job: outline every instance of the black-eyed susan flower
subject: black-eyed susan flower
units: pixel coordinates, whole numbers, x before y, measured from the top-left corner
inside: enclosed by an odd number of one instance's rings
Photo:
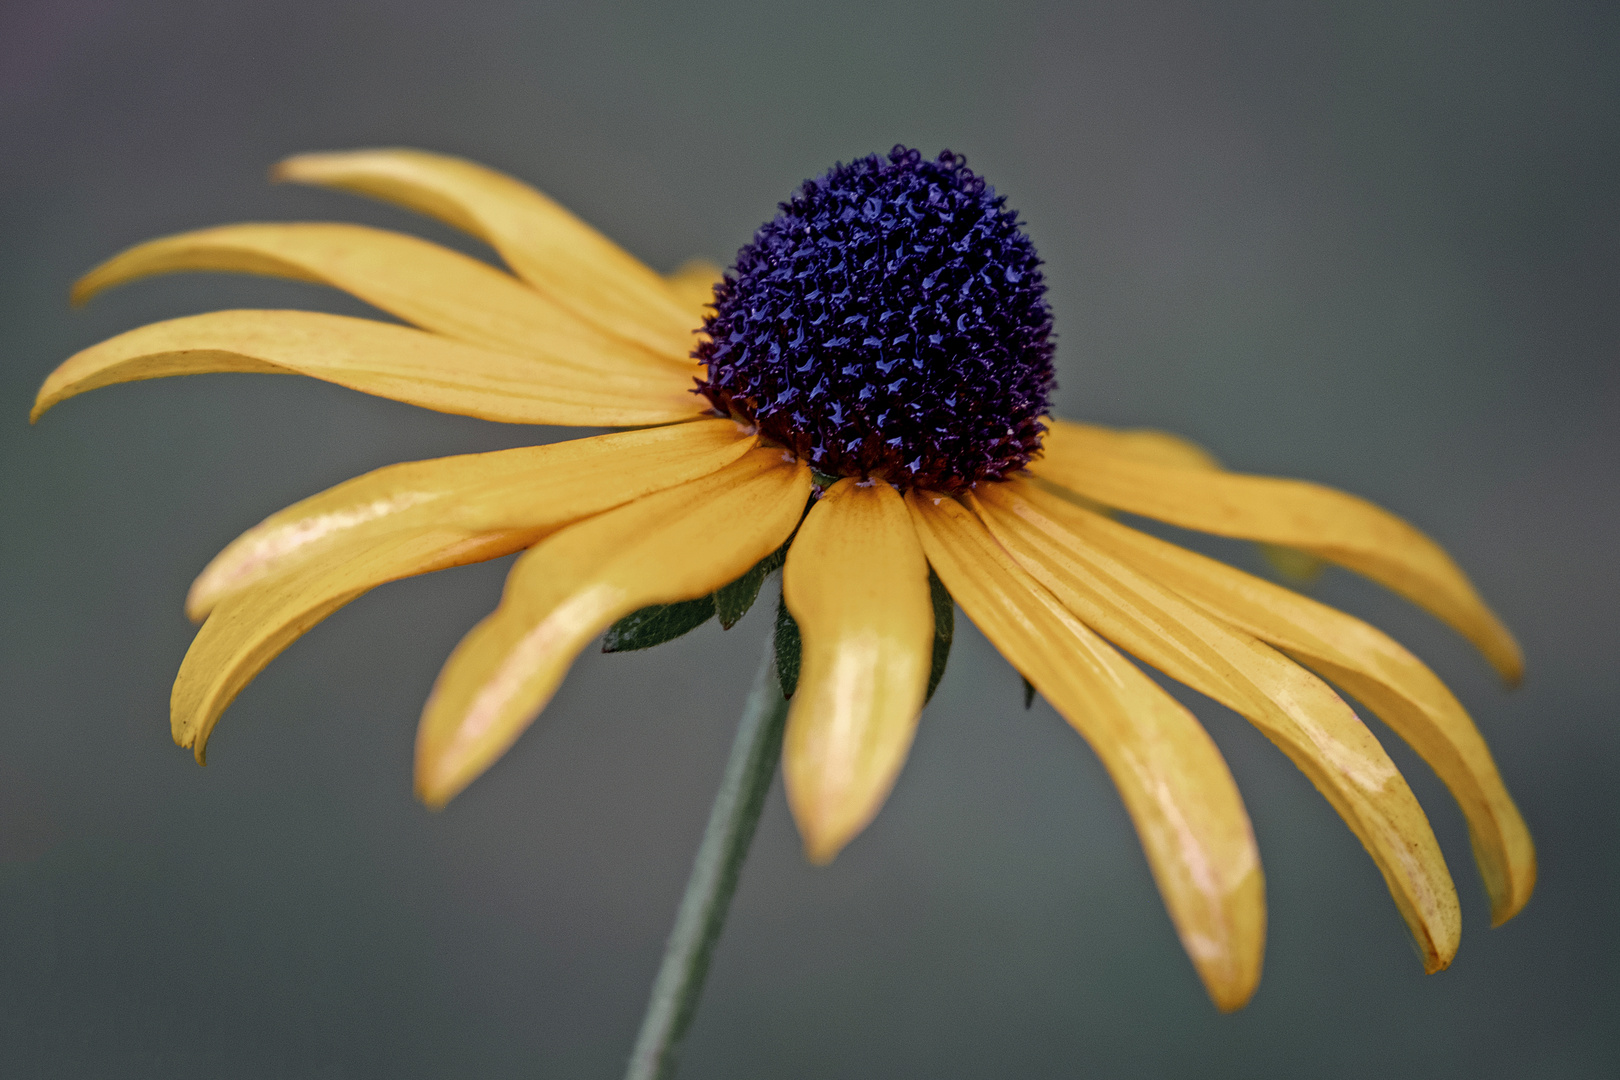
[[[1517,646],[1449,557],[1417,529],[1363,500],[1307,482],[1234,474],[1174,436],[1048,420],[1054,338],[1038,257],[1014,214],[958,157],[894,149],[810,180],[744,248],[725,277],[700,267],[663,279],[532,188],[463,160],[404,150],[305,155],[281,164],[278,178],[351,190],[427,213],[489,242],[512,273],[400,233],[342,224],[245,224],[189,233],[140,245],[95,269],[77,285],[76,299],[143,276],[181,270],[237,271],[316,281],[348,291],[409,325],[297,311],[221,311],[142,327],[78,353],[47,378],[33,412],[112,382],[212,371],[293,372],[442,411],[507,422],[628,428],[571,442],[398,465],[367,474],[278,512],[228,546],[196,579],[186,609],[203,623],[173,688],[173,735],[200,759],[221,711],[280,650],[331,612],[385,581],[520,551],[499,606],[452,653],[424,709],[416,752],[417,792],[441,806],[496,760],[545,706],[578,653],[600,634],[668,636],[717,609],[737,618],[783,555],[784,618],[803,644],[782,756],[788,798],[812,860],[828,861],[877,813],[903,764],[939,664],[939,586],[1097,752],[1120,789],[1180,938],[1217,1006],[1241,1007],[1259,979],[1265,920],[1260,860],[1243,804],[1221,755],[1196,719],[1121,653],[1121,649],[1249,718],[1309,776],[1371,853],[1432,972],[1452,961],[1460,926],[1456,891],[1423,811],[1381,745],[1330,682],[1377,714],[1433,767],[1462,806],[1497,923],[1521,909],[1535,880],[1534,848],[1478,731],[1440,679],[1393,640],[1350,615],[1122,524],[1115,511],[1274,546],[1358,571],[1426,608],[1472,641],[1510,684],[1521,674]]]

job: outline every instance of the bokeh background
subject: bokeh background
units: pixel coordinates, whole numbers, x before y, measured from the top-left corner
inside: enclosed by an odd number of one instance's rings
[[[266,167],[293,151],[402,143],[469,155],[531,180],[661,270],[697,254],[724,262],[804,176],[894,143],[959,150],[1020,208],[1048,264],[1065,416],[1179,430],[1241,469],[1312,477],[1377,499],[1443,539],[1524,641],[1530,677],[1509,694],[1452,633],[1380,589],[1331,571],[1312,591],[1390,629],[1449,680],[1483,727],[1540,844],[1540,891],[1516,922],[1492,931],[1458,811],[1423,764],[1391,745],[1433,818],[1464,899],[1464,944],[1451,971],[1425,978],[1371,860],[1294,767],[1237,717],[1196,702],[1244,789],[1267,867],[1270,923],[1266,976],[1247,1011],[1218,1016],[1179,949],[1120,803],[1092,754],[1044,702],[1023,711],[1018,677],[975,631],[964,629],[906,771],[880,820],[827,870],[805,865],[778,787],[772,796],[686,1052],[685,1077],[1588,1077],[1620,1074],[1620,565],[1620,303],[1620,6],[1606,3],[1037,3],[599,4],[369,0],[3,0],[0,15],[0,1071],[6,1077],[613,1077],[622,1070],[770,614],[767,602],[729,634],[713,626],[647,654],[584,656],[539,725],[445,813],[427,813],[409,793],[413,724],[442,657],[498,597],[505,561],[395,584],[354,603],[291,648],[232,706],[201,770],[168,738],[168,686],[192,634],[180,607],[190,577],[233,535],[289,501],[386,462],[563,437],[423,412],[311,381],[217,375],[108,389],[68,402],[31,429],[25,415],[39,380],[72,351],[147,321],[233,305],[366,312],[340,295],[293,283],[194,275],[137,284],[70,311],[68,284],[99,259],[153,235],[236,220],[341,219],[398,227],[488,254],[433,222],[340,194],[267,185]],[[1260,570],[1243,546],[1205,546]]]

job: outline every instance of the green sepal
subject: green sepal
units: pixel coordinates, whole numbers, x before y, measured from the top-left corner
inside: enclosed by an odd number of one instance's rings
[[[954,601],[934,570],[929,567],[929,585],[934,618],[934,636],[930,671],[925,698],[925,704],[933,695],[945,672],[954,634]]]
[[[780,599],[777,610],[774,633],[774,640],[777,674],[783,696],[790,699],[797,688],[801,663],[801,638],[797,623],[787,607],[784,599]]]
[[[1027,711],[1031,708],[1036,694],[1036,689],[1032,683],[1025,677],[1022,681],[1023,685],[1024,707]]]
[[[812,480],[816,488],[824,490],[836,483],[844,477],[834,474],[826,474],[812,468]]]
[[[766,576],[766,560],[762,560],[741,577],[717,590],[712,595],[714,608],[723,629],[729,630],[745,615],[754,603]]]
[[[777,549],[760,561],[740,578],[716,591],[713,595],[716,612],[723,629],[729,630],[746,615],[755,602],[765,579],[769,575],[783,567],[792,537]]]
[[[603,637],[602,652],[609,653],[646,649],[678,638],[702,625],[716,614],[715,596],[711,594],[694,600],[644,607],[615,622]]]
[[[789,549],[797,533],[797,527],[793,534],[775,551],[756,565],[763,575],[768,575],[784,567]],[[809,507],[813,502],[807,503],[806,514]]]

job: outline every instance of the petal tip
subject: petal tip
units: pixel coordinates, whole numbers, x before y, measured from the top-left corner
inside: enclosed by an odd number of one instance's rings
[[[816,866],[827,866],[835,859],[846,843],[829,837],[815,838],[807,837],[804,842],[804,853],[807,861]]]
[[[1223,1014],[1232,1014],[1246,1007],[1252,999],[1257,987],[1257,982],[1247,982],[1218,985],[1210,985],[1206,983],[1206,989],[1217,1010]]]
[[[199,625],[205,621],[215,604],[216,600],[213,596],[198,596],[194,590],[187,596],[184,606],[184,610],[187,617],[192,623]]]
[[[1520,688],[1525,674],[1522,656],[1516,653],[1511,660],[1498,664],[1498,671],[1505,688],[1511,691]]]
[[[416,798],[430,810],[437,812],[443,810],[454,796],[454,792],[446,789],[442,784],[437,784],[425,778],[419,774],[414,785]]]
[[[416,756],[414,775],[414,788],[416,797],[431,810],[441,810],[476,778],[482,770],[471,768],[466,760],[452,760],[440,749],[430,750],[419,745]]]
[[[1521,879],[1515,882],[1516,888],[1509,894],[1492,898],[1491,927],[1496,928],[1502,926],[1522,911],[1532,897],[1537,878],[1538,866],[1532,850],[1528,863],[1524,868]]]
[[[1414,940],[1422,961],[1426,974],[1436,974],[1449,968],[1454,959],[1460,944],[1460,917],[1445,920],[1442,926],[1435,928],[1443,935],[1439,937],[1431,937],[1424,941]]]
[[[271,183],[292,183],[305,182],[311,173],[327,155],[319,153],[300,153],[285,158],[271,166],[267,173]]]

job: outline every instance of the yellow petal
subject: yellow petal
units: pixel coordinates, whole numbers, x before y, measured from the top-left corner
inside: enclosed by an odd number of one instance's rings
[[[334,547],[364,536],[452,525],[470,533],[510,529],[547,530],[713,472],[742,455],[758,441],[728,420],[701,420],[683,424],[600,436],[547,445],[405,463],[379,469],[336,486],[276,513],[226,546],[195,580],[187,599],[187,614],[198,620],[225,596],[329,554]]]
[[[198,762],[204,762],[207,740],[220,715],[247,683],[285,648],[327,616],[375,586],[396,579],[509,554],[533,541],[520,531],[472,537],[457,530],[438,530],[393,537],[374,545],[350,544],[333,553],[336,557],[311,564],[263,586],[234,594],[217,606],[197,634],[181,666],[171,697],[171,725],[176,744],[193,749]]]
[[[380,149],[349,152],[305,154],[286,159],[273,172],[274,179],[340,188],[393,202],[449,223],[490,243],[519,276],[549,297],[603,329],[669,358],[686,358],[697,323],[656,273],[540,192],[514,178],[463,159],[408,149]]]
[[[1249,1000],[1258,982],[1264,944],[1264,888],[1254,838],[1237,789],[1217,748],[1191,714],[1066,610],[1006,553],[972,514],[955,501],[912,492],[907,498],[927,557],[957,602],[989,639],[1090,744],[1111,775],[1135,823],[1156,881],[1183,943],[1215,1004],[1224,1011],[1239,1008]]]
[[[149,276],[180,271],[239,272],[317,282],[344,290],[420,328],[478,345],[584,368],[666,378],[680,390],[690,386],[691,363],[670,364],[585,322],[515,278],[483,262],[413,236],[359,225],[316,223],[230,225],[157,239],[127,250],[90,271],[74,286],[73,301],[80,304],[104,289]]]
[[[714,299],[714,287],[722,279],[723,271],[708,260],[694,259],[685,263],[665,279],[677,299],[694,317],[693,327],[702,326],[703,317],[711,312]]]
[[[428,804],[440,807],[502,755],[550,699],[579,650],[615,620],[646,605],[698,598],[737,578],[786,540],[799,520],[811,486],[809,468],[776,450],[758,449],[708,477],[652,495],[568,527],[534,547],[513,566],[499,607],[464,638],[447,662],[426,705],[418,733],[416,763],[417,792]]]
[[[1088,625],[1133,655],[1245,716],[1295,761],[1351,827],[1376,861],[1431,973],[1446,967],[1454,956],[1460,934],[1460,912],[1454,886],[1426,816],[1393,762],[1355,713],[1319,679],[1255,638],[1213,618],[1064,526],[1067,520],[1088,511],[1062,505],[1061,519],[1021,493],[1030,486],[1016,482],[982,486],[976,503],[991,531],[1018,563]]]
[[[1084,429],[1088,437],[1106,446],[1111,453],[1141,461],[1175,467],[1214,469],[1220,468],[1218,459],[1204,447],[1180,435],[1155,429],[1117,429],[1094,425],[1079,425],[1047,418],[1045,422],[1050,430],[1054,424],[1067,428],[1080,427]]]
[[[1033,474],[1104,505],[1197,530],[1295,547],[1368,576],[1432,612],[1475,644],[1509,684],[1522,676],[1522,657],[1514,639],[1478,595],[1469,580],[1438,544],[1408,523],[1363,499],[1309,482],[1156,464],[1117,451],[1114,433],[1087,425],[1051,420],[1042,458],[1030,464]]]
[[[310,312],[245,310],[216,312],[147,325],[83,350],[59,366],[43,384],[30,417],[36,419],[59,401],[106,385],[176,375],[225,372],[302,374],[426,408],[502,422],[582,426],[628,426],[664,423],[691,418],[704,407],[697,397],[663,379],[646,379],[492,351],[405,327],[370,320]]]
[[[1221,469],[1220,463],[1207,449],[1181,436],[1153,429],[1112,429],[1086,424],[1087,435],[1107,442],[1111,451],[1149,463],[1188,468]],[[1262,556],[1283,579],[1304,584],[1317,580],[1325,567],[1325,562],[1305,550],[1263,542],[1256,545]],[[1084,501],[1088,508],[1112,515],[1110,508],[1089,499]]]
[[[1499,924],[1522,909],[1533,891],[1537,871],[1535,850],[1527,828],[1503,783],[1485,741],[1456,697],[1424,664],[1388,636],[1360,620],[1277,585],[1143,533],[1066,506],[1063,501],[1027,487],[1024,495],[1080,539],[1130,564],[1214,616],[1287,653],[1361,700],[1424,758],[1456,798],[1468,822],[1473,847],[1492,905],[1493,922]]]
[[[913,740],[930,670],[934,623],[926,560],[902,498],[882,479],[865,484],[846,478],[830,487],[807,516],[787,556],[782,594],[799,627],[802,643],[801,670],[784,737],[783,770],[787,796],[812,862],[827,863],[875,816],[896,780]]]

